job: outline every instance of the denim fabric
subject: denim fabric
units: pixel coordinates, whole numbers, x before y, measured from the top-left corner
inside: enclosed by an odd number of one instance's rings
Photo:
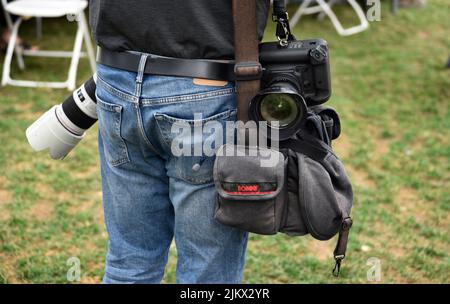
[[[177,255],[176,279],[178,283],[239,283],[242,279],[247,241],[247,233],[220,224],[214,220],[216,193],[213,182],[213,169],[214,157],[201,155],[175,157],[171,152],[171,143],[177,134],[171,132],[172,125],[182,122],[194,125],[194,113],[202,113],[203,121],[216,120],[224,125],[227,120],[236,120],[236,100],[234,84],[230,83],[225,86],[206,86],[194,84],[191,78],[144,75],[98,65],[97,98],[97,109],[99,120],[99,149],[101,164],[103,199],[106,226],[109,236],[109,245],[103,283],[159,283],[163,277],[170,245],[175,240]],[[147,61],[144,54],[141,61],[141,72]]]

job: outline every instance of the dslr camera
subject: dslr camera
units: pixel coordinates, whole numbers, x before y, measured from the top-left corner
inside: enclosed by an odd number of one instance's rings
[[[308,107],[324,103],[331,97],[331,86],[328,47],[327,42],[322,39],[312,39],[308,40],[289,40],[284,43],[270,42],[260,44],[260,62],[263,68],[261,83],[262,90],[251,100],[248,114],[250,119],[256,121],[266,121],[269,129],[277,129],[279,136],[279,140],[285,140],[297,133],[304,123]],[[274,121],[278,123],[271,125]]]

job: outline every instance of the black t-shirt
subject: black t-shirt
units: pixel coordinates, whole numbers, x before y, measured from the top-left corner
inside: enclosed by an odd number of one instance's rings
[[[99,46],[114,51],[132,50],[179,58],[234,59],[233,37],[232,0],[90,0],[90,21],[93,31],[94,38]],[[262,39],[268,16],[270,0],[257,0],[257,18],[259,39]]]

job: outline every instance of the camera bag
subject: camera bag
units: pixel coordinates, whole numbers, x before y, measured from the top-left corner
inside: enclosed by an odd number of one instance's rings
[[[257,234],[270,235],[280,232],[293,236],[300,236],[308,234],[319,240],[327,240],[339,233],[338,241],[334,253],[336,264],[333,273],[338,276],[341,262],[345,255],[349,230],[352,224],[350,214],[353,202],[353,194],[352,187],[342,163],[327,143],[320,138],[332,138],[328,131],[335,128],[326,126],[326,120],[314,112],[309,112],[306,126],[295,137],[281,143],[280,150],[267,148],[225,144],[218,151],[214,167],[214,180],[218,195],[215,215],[215,219],[222,224]],[[271,166],[262,166],[262,159],[273,159]]]

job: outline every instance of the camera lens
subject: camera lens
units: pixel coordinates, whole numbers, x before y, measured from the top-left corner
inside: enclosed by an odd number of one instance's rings
[[[52,159],[62,159],[85,137],[85,131],[91,127],[97,120],[96,101],[96,94],[95,96],[96,87],[95,80],[96,74],[79,88],[72,93],[62,104],[56,105],[49,110],[29,127],[27,128],[26,133],[27,138],[30,144],[35,151],[40,151],[48,148]]]
[[[279,121],[279,128],[285,128],[290,125],[297,120],[301,110],[298,106],[296,100],[289,94],[267,94],[262,100],[260,105],[260,109],[261,117],[269,124],[274,121]]]
[[[291,76],[282,74],[264,83],[265,88],[258,93],[250,102],[248,114],[250,119],[256,122],[265,122],[268,128],[267,137],[280,141],[287,140],[299,131],[305,121],[304,119],[307,112],[307,108],[305,100],[301,93],[300,89],[296,82]]]

